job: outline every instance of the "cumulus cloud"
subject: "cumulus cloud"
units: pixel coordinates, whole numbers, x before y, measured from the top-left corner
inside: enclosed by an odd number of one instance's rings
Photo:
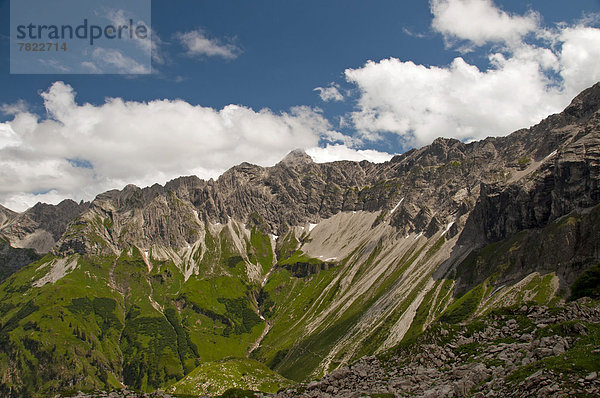
[[[238,57],[242,50],[238,46],[231,42],[223,42],[219,39],[207,37],[204,31],[200,29],[176,34],[176,37],[184,47],[188,55],[193,56],[219,57],[230,60]]]
[[[448,41],[461,40],[467,40],[478,46],[491,42],[515,42],[528,33],[537,29],[539,22],[539,14],[531,11],[525,15],[512,15],[496,7],[491,0],[431,0],[430,5],[433,16],[432,27],[437,31],[443,34]]]
[[[426,66],[394,58],[385,59],[378,62],[369,61],[362,68],[345,70],[346,80],[358,88],[359,94],[357,110],[351,113],[350,118],[360,137],[370,140],[378,140],[384,132],[398,134],[406,147],[430,144],[438,135],[466,140],[507,134],[519,128],[530,126],[550,114],[561,111],[576,94],[600,80],[600,29],[582,25],[568,26],[563,24],[553,30],[539,27],[537,15],[533,12],[523,16],[511,15],[495,7],[491,0],[432,0],[433,27],[446,38],[466,40],[468,45],[490,45],[489,62],[487,68],[481,68],[458,57],[446,66]],[[534,31],[531,40],[525,37],[526,33]]]
[[[366,160],[375,163],[382,163],[390,160],[394,155],[374,150],[357,150],[341,144],[328,145],[324,147],[316,147],[307,149],[306,152],[316,163],[324,163],[342,160],[361,161]]]
[[[598,61],[600,58],[600,29],[583,26],[565,28],[560,33],[558,39],[563,45],[559,54],[560,68],[560,74],[563,79],[566,92],[572,94],[581,91],[592,83],[600,81],[600,67]]]
[[[220,110],[194,105],[181,100],[156,100],[148,102],[126,102],[119,98],[110,98],[102,105],[77,104],[72,86],[57,81],[42,95],[47,116],[41,119],[21,106],[5,107],[14,113],[13,119],[0,125],[0,203],[16,210],[23,210],[39,201],[55,202],[68,196],[76,200],[89,199],[107,189],[120,188],[129,183],[145,186],[156,182],[163,183],[178,176],[195,174],[203,178],[215,177],[231,166],[246,161],[265,166],[276,164],[293,148],[309,148],[318,146],[320,140],[336,136],[329,123],[318,111],[307,107],[292,108],[289,112],[275,113],[267,109],[257,111],[243,106],[229,105]]]
[[[339,84],[332,83],[327,87],[317,87],[312,91],[317,91],[322,101],[326,102],[335,101],[339,102],[344,100],[344,97],[339,90]]]

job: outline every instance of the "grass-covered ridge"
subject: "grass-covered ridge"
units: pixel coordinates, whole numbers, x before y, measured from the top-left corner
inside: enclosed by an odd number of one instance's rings
[[[270,393],[275,393],[281,388],[289,386],[293,383],[267,367],[263,364],[251,359],[232,358],[220,361],[203,363],[183,379],[170,386],[167,391],[177,394],[188,395],[219,395],[230,389],[236,389],[260,391]]]

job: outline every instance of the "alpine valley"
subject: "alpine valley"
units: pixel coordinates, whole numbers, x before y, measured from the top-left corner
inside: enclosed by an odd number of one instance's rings
[[[100,194],[91,203],[66,201],[55,206],[39,204],[21,214],[0,208],[0,396],[15,397],[80,396],[110,396],[130,396],[162,390],[155,394],[253,396],[248,390],[289,396],[596,396],[600,391],[600,131],[600,82],[579,95],[562,113],[553,115],[534,126],[506,136],[468,143],[443,138],[379,164],[346,161],[318,164],[302,151],[293,151],[275,166],[264,168],[244,162],[209,182],[192,176],[141,189],[133,185]]]

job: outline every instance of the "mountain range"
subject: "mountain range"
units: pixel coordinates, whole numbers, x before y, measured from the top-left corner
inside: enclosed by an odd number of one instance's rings
[[[442,325],[463,325],[499,309],[531,305],[557,307],[578,292],[573,290],[600,260],[600,83],[580,93],[562,113],[552,115],[533,127],[471,143],[442,138],[381,163],[341,161],[317,164],[301,150],[293,151],[272,168],[243,163],[206,182],[192,175],[142,189],[132,185],[100,194],[91,202],[64,201],[57,205],[39,204],[20,214],[0,206],[0,382],[0,394],[11,397],[36,396],[129,388],[145,393],[164,388],[174,393],[218,395],[235,386],[274,394],[278,389],[322,377],[372,355],[383,356]]]

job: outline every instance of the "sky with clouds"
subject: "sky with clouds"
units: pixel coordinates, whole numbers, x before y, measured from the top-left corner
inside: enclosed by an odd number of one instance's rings
[[[292,149],[303,148],[317,163],[343,159],[381,162],[409,149],[431,143],[438,135],[467,141],[502,135],[536,123],[547,115],[561,111],[577,93],[600,80],[600,0],[579,0],[570,2],[477,0],[435,0],[420,2],[339,0],[319,1],[234,0],[204,1],[180,0],[175,8],[167,1],[152,1],[152,75],[9,75],[9,59],[0,61],[0,204],[20,212],[39,201],[55,204],[65,198],[92,200],[99,192],[133,183],[140,186],[163,183],[177,176],[195,174],[203,178],[215,178],[227,168],[244,161],[266,166],[275,164]],[[97,54],[98,59],[137,72],[124,54]],[[0,14],[8,27],[8,1],[1,1]],[[8,30],[0,38],[0,46],[8,54]]]

